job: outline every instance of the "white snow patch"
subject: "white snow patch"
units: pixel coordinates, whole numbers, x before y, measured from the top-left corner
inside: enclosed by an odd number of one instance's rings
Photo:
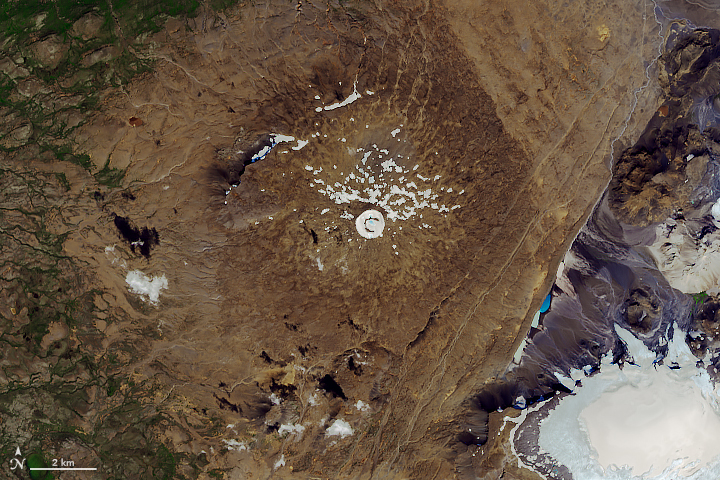
[[[282,454],[280,458],[274,465],[274,469],[277,469],[281,467],[285,466],[286,462],[284,456],[284,454]]]
[[[341,419],[336,419],[327,429],[325,433],[326,436],[339,436],[342,438],[353,435],[354,431],[349,423]]]
[[[355,407],[359,410],[364,412],[369,411],[370,407],[369,405],[361,400],[358,400],[355,405]]]
[[[716,222],[720,222],[720,199],[718,199],[711,209],[711,213]]]
[[[272,393],[269,398],[269,399],[273,405],[278,405],[280,404],[282,399],[279,397],[274,393]]]
[[[266,146],[262,148],[259,152],[252,156],[252,160],[255,161],[262,158],[268,154],[274,146],[270,145],[266,145]]]
[[[702,242],[697,242],[692,229],[688,227],[685,221],[670,218],[656,227],[656,239],[654,243],[647,247],[658,267],[671,286],[685,293],[695,293],[705,291],[720,283],[720,232],[712,232],[705,235]],[[720,227],[720,205],[716,202],[711,210],[715,223]]]
[[[572,378],[556,372],[555,374],[556,378],[559,382],[560,383],[571,391],[575,389],[575,382]]]
[[[223,444],[224,442],[227,446],[229,450],[241,451],[248,450],[247,444],[234,439],[227,440],[223,439]]]
[[[392,137],[394,138],[401,130],[400,128],[397,128],[391,131],[391,133]]]
[[[540,316],[541,316],[541,312],[538,310],[533,318],[532,322],[531,323],[531,327],[536,328],[538,328],[539,324]]]
[[[392,159],[388,159],[381,163],[381,166],[385,172],[392,172],[397,165]]]
[[[299,140],[296,142],[298,142],[297,146],[291,147],[293,151],[294,150],[299,150],[301,149],[309,143],[309,141],[305,140]]]
[[[149,277],[139,270],[134,270],[127,273],[126,278],[126,283],[129,285],[131,292],[140,295],[144,299],[146,296],[152,304],[156,304],[159,300],[160,290],[168,288],[168,282],[164,274],[156,277]]]
[[[357,91],[356,86],[356,81],[353,87],[353,91],[346,99],[341,102],[336,103],[322,107],[317,107],[315,111],[319,112],[323,110],[327,111],[336,109],[348,105],[362,97]]]
[[[356,220],[356,229],[361,236],[368,239],[376,238],[382,236],[385,225],[384,219],[381,213],[376,210],[369,209],[359,215]]]
[[[279,134],[272,134],[271,137],[274,141],[278,143],[285,142],[290,142],[295,141],[295,137],[287,135]]]
[[[527,346],[527,338],[523,338],[519,346],[514,355],[513,360],[514,363],[519,365],[526,346]]]
[[[622,370],[611,364],[612,355],[605,356],[599,373],[583,379],[583,387],[574,389],[574,395],[565,397],[541,423],[538,443],[541,449],[568,468],[574,477],[590,480],[615,479],[645,479],[664,480],[682,478],[701,480],[720,477],[720,456],[716,447],[720,442],[720,398],[707,373],[695,367],[695,360],[685,343],[685,334],[675,326],[665,365],[654,365],[655,355],[628,331],[616,326],[617,333],[628,345],[628,350],[638,365],[625,364]],[[558,374],[558,380],[570,388],[574,388],[574,379],[584,377],[581,370],[570,371],[570,377]],[[672,362],[677,362],[679,369],[668,369]]]

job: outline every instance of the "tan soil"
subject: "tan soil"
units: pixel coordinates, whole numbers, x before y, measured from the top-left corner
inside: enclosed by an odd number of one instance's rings
[[[207,469],[225,468],[229,478],[454,478],[472,474],[488,478],[530,478],[507,453],[507,432],[497,437],[498,417],[491,421],[491,441],[484,448],[466,447],[455,440],[464,402],[484,383],[503,373],[553,278],[557,263],[608,182],[611,141],[622,133],[659,40],[650,2],[596,3],[562,7],[553,3],[492,2],[480,7],[473,2],[449,0],[443,3],[397,2],[340,9],[317,2],[271,2],[242,7],[238,15],[201,15],[187,27],[175,20],[151,40],[150,56],[158,60],[157,69],[107,98],[100,113],[75,137],[97,165],[128,169],[124,182],[136,200],[125,199],[117,189],[81,215],[69,208],[66,220],[78,226],[65,244],[66,252],[86,266],[89,282],[107,290],[102,299],[120,322],[97,321],[107,352],[128,341],[142,353],[132,367],[137,378],[155,378],[165,389],[153,401],[175,419],[177,425],[159,433],[176,451],[207,452]],[[340,206],[311,186],[315,178],[338,181],[334,166],[347,174],[362,158],[346,149],[373,146],[405,157],[404,168],[437,180],[427,182],[442,204],[461,206],[445,215],[430,207],[409,220],[388,223],[384,237],[366,240],[357,234],[353,221],[339,217],[343,209],[357,216],[367,205],[357,202]],[[310,141],[301,151],[279,144],[265,159],[249,166],[229,196],[219,173],[234,155],[268,132]],[[134,255],[118,236],[111,213],[129,217],[139,226],[156,227],[161,240],[149,259]],[[132,269],[167,277],[169,285],[155,307],[128,292],[124,276]],[[631,139],[657,107],[652,87],[641,94],[641,105],[624,134]],[[332,374],[348,400],[317,393],[317,407],[309,404],[321,376]],[[348,421],[356,433],[343,439],[324,436],[334,417]],[[265,421],[306,426],[302,436],[268,433]],[[197,432],[212,414],[231,426],[211,438]],[[339,109],[315,111],[352,94],[354,83],[361,98]],[[249,450],[228,450],[225,441],[245,442]],[[285,400],[272,407],[267,400],[273,388]],[[73,194],[84,188],[78,172],[73,178]],[[358,399],[370,405],[366,413],[354,407]],[[188,466],[178,465],[179,473],[192,475]],[[314,176],[307,164],[327,174]],[[286,465],[273,470],[282,454]],[[402,123],[399,139],[390,133]]]

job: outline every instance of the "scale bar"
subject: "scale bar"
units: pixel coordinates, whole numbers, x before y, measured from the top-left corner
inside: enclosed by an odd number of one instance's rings
[[[41,471],[94,471],[98,469],[96,468],[91,468],[69,467],[56,467],[54,468],[30,468],[31,471],[36,471],[34,470]]]

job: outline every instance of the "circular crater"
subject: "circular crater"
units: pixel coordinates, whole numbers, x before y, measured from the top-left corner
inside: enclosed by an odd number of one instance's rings
[[[385,222],[383,216],[379,211],[372,209],[368,209],[359,215],[356,219],[356,229],[361,236],[368,239],[376,238],[381,236],[385,226]]]

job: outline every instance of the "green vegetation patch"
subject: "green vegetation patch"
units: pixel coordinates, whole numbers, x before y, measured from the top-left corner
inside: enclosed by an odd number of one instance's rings
[[[47,468],[49,467],[48,463],[42,454],[43,453],[31,453],[27,458],[26,464],[29,471],[29,475],[31,479],[36,480],[47,480],[53,476],[49,472],[41,470],[32,470],[38,468]]]
[[[709,296],[705,291],[692,295],[695,303],[695,305],[699,306],[703,304],[709,297]]]
[[[120,187],[125,173],[126,172],[122,169],[113,168],[109,167],[109,161],[107,161],[101,170],[97,172],[94,176],[98,183],[112,188]]]
[[[119,186],[125,173],[105,166],[98,172],[92,172],[94,167],[88,155],[81,151],[73,139],[73,133],[100,104],[101,97],[109,88],[122,86],[138,75],[152,70],[154,65],[145,42],[146,35],[159,32],[170,17],[194,17],[200,5],[198,0],[29,0],[25,1],[11,0],[0,4],[0,117],[4,118],[0,131],[0,151],[20,158],[31,157],[50,161],[57,160],[73,163],[94,174],[98,182],[109,187]]]
[[[171,397],[151,380],[132,380],[128,366],[139,360],[138,345],[129,340],[108,346],[96,325],[100,319],[108,325],[119,321],[114,310],[94,301],[105,293],[91,287],[84,268],[62,248],[77,226],[66,220],[87,210],[88,196],[70,197],[71,186],[64,172],[45,173],[26,167],[25,159],[70,162],[89,172],[97,183],[112,188],[120,188],[125,172],[106,163],[99,169],[73,140],[73,134],[101,104],[103,93],[153,68],[146,35],[160,30],[169,16],[196,16],[200,3],[196,0],[9,0],[0,3],[0,219],[0,375],[0,478],[16,478],[9,466],[18,446],[27,457],[27,465],[44,466],[59,459],[88,462],[76,466],[97,467],[102,478],[181,478],[179,465],[199,470],[208,460],[172,451],[159,434],[168,428],[183,428],[173,423],[175,412],[163,412],[164,404],[153,399]],[[222,430],[218,419],[207,419],[207,429]],[[29,478],[56,478],[50,473],[34,471]],[[211,3],[225,8],[236,2],[221,0]],[[63,332],[58,338],[48,334]]]

